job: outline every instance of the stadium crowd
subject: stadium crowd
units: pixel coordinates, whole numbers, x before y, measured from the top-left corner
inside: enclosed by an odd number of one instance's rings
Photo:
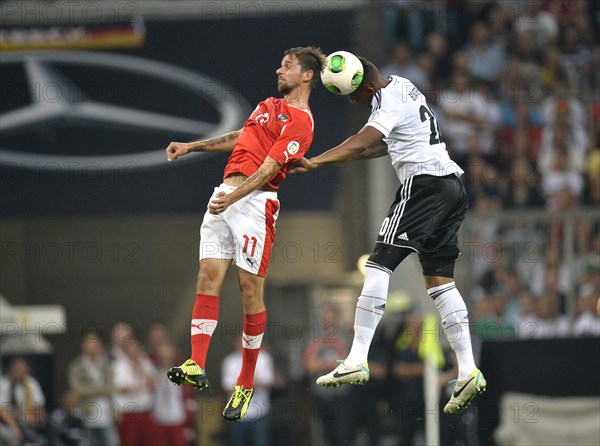
[[[384,74],[398,74],[418,85],[434,106],[444,140],[452,156],[465,170],[463,178],[469,194],[471,213],[482,223],[468,235],[474,249],[467,260],[474,284],[471,290],[471,308],[476,332],[484,338],[547,337],[600,333],[595,311],[600,289],[600,220],[597,214],[574,217],[571,233],[567,229],[567,213],[600,206],[600,48],[597,25],[598,4],[581,1],[536,0],[525,2],[506,0],[408,2],[399,0],[386,2],[385,13],[391,60],[381,69]],[[506,211],[527,211],[538,209],[537,217],[523,214],[509,220],[496,218]],[[573,238],[572,252],[566,252],[567,237]]]
[[[0,400],[3,410],[3,423],[11,428],[3,431],[3,444],[80,446],[99,445],[107,446],[146,445],[164,445],[181,446],[193,444],[195,432],[196,399],[190,386],[173,386],[166,377],[166,371],[181,358],[171,340],[168,329],[163,323],[155,322],[148,328],[147,343],[143,345],[130,324],[118,321],[112,328],[110,345],[105,347],[105,342],[97,332],[85,333],[81,342],[81,353],[68,364],[68,389],[64,392],[58,405],[50,413],[46,412],[46,397],[36,377],[32,376],[26,358],[16,357],[11,360],[6,376],[2,377]]]

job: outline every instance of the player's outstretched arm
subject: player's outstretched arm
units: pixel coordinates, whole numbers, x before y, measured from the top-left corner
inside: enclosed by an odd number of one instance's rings
[[[241,129],[214,138],[186,143],[178,142],[171,142],[166,150],[168,162],[174,160],[181,156],[185,155],[192,152],[231,152],[243,130]]]
[[[388,146],[384,141],[380,140],[374,145],[369,147],[362,152],[356,157],[352,160],[364,160],[378,158],[383,156],[388,155]]]
[[[229,194],[222,192],[218,193],[215,197],[209,204],[209,212],[213,214],[219,214],[225,211],[231,205],[255,190],[261,187],[276,173],[283,167],[272,157],[267,156],[262,165],[258,168],[256,172],[249,177],[237,188]]]
[[[375,156],[361,157],[365,151],[369,151],[371,147],[379,146],[383,135],[380,131],[370,126],[365,126],[356,134],[347,139],[343,143],[328,151],[309,160],[310,168],[341,164],[356,159],[366,159],[376,157]],[[385,154],[375,150],[371,155],[379,153],[377,156],[382,156]]]

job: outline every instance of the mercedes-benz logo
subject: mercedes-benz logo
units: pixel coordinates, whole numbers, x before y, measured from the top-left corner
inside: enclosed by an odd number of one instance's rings
[[[223,92],[234,92],[232,88],[215,79],[170,64],[138,57],[106,53],[73,51],[69,52],[35,52],[2,54],[1,64],[22,64],[30,92],[40,85],[53,85],[69,89],[69,94],[51,98],[39,95],[28,104],[0,114],[0,133],[4,136],[25,135],[38,125],[51,126],[58,122],[73,124],[133,131],[161,131],[179,138],[183,135],[189,135],[189,140],[218,135],[240,128],[250,108],[241,94],[235,94],[236,101],[223,100]],[[54,65],[63,63],[90,69],[98,68],[142,76],[181,88],[194,95],[190,100],[207,103],[216,110],[219,117],[219,122],[198,121],[168,114],[99,101],[90,101],[83,92]],[[34,169],[55,168],[56,163],[68,163],[71,169],[83,168],[91,163],[108,170],[127,164],[143,168],[165,164],[164,147],[149,147],[147,151],[104,155],[93,154],[83,146],[79,148],[76,155],[43,153],[39,148],[29,146],[25,148],[0,147],[0,163]],[[191,159],[198,157],[185,157]]]

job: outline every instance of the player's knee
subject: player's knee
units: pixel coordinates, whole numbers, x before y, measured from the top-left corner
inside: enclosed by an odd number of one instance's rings
[[[437,277],[449,279],[453,279],[454,275],[454,269],[456,258],[456,256],[438,257],[434,257],[420,256],[419,258],[422,268],[423,274],[426,279],[426,283],[427,287],[436,286],[434,278]]]

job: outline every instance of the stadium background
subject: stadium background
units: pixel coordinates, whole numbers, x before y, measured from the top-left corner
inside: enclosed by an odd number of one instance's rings
[[[135,159],[161,152],[171,140],[191,139],[198,135],[84,118],[71,112],[21,126],[7,126],[9,114],[31,103],[74,106],[83,97],[92,104],[106,103],[175,117],[217,122],[227,116],[232,129],[244,121],[232,122],[235,112],[219,116],[211,100],[233,104],[241,117],[259,101],[274,94],[274,72],[285,48],[313,44],[328,52],[343,48],[366,56],[381,66],[390,65],[395,38],[407,42],[415,65],[426,68],[427,33],[438,30],[447,39],[448,53],[429,74],[427,87],[444,133],[444,110],[438,99],[453,79],[454,55],[470,43],[470,27],[481,20],[497,39],[504,37],[508,54],[494,81],[472,78],[473,90],[504,93],[499,100],[487,100],[511,109],[526,101],[532,110],[551,97],[559,77],[543,56],[550,43],[538,47],[536,59],[511,42],[528,9],[521,2],[369,2],[365,1],[265,2],[170,2],[2,2],[1,62],[2,132],[0,212],[2,217],[2,369],[5,374],[12,357],[25,354],[44,389],[49,409],[55,407],[68,386],[66,366],[80,352],[80,340],[86,329],[96,329],[109,342],[111,328],[118,320],[130,323],[143,343],[151,322],[164,321],[181,352],[188,352],[189,314],[196,284],[198,228],[207,198],[219,180],[226,158],[221,156],[147,166]],[[565,74],[570,96],[584,108],[585,162],[574,169],[585,185],[564,210],[543,196],[537,152],[515,153],[513,136],[523,123],[510,114],[493,129],[494,144],[491,152],[456,153],[465,168],[473,209],[463,231],[463,254],[456,281],[464,287],[476,333],[482,341],[482,367],[496,384],[467,417],[449,422],[466,444],[490,444],[499,420],[501,397],[508,390],[529,396],[502,402],[512,415],[533,406],[533,424],[514,417],[518,428],[536,428],[547,428],[544,397],[595,396],[591,420],[580,429],[598,429],[598,365],[598,339],[526,339],[502,307],[519,306],[522,290],[550,293],[545,283],[548,246],[559,252],[557,270],[569,279],[562,283],[560,309],[574,323],[598,294],[598,171],[598,42],[598,6],[589,3],[581,24],[582,2],[540,2],[542,10],[556,15],[561,30],[555,42],[560,50],[570,25],[587,26],[582,45],[589,51],[578,59],[592,67]],[[351,330],[354,301],[362,280],[355,261],[371,248],[371,243],[398,183],[384,159],[287,179],[280,193],[282,208],[266,296],[271,327],[267,341],[281,379],[272,394],[273,444],[314,444],[321,433],[302,359],[306,346],[323,332],[320,310],[331,301],[340,309],[339,334]],[[380,441],[397,442],[403,417],[382,409],[391,397],[376,382],[366,405],[362,388],[347,397],[352,403],[355,444],[376,444],[374,428]],[[310,101],[317,125],[312,153],[321,153],[359,128],[369,112],[354,109],[319,86]],[[225,303],[208,359],[210,381],[220,383],[220,362],[230,351],[242,315],[235,275],[231,273],[222,294]],[[383,325],[398,336],[410,310],[420,316],[429,310],[415,264],[409,261],[393,277],[394,300],[397,305]],[[185,88],[156,73],[143,74],[102,66],[103,54],[134,56],[208,76],[200,91]],[[198,444],[225,444],[226,430],[210,404],[221,404],[225,394],[217,389],[216,394],[198,396]],[[515,203],[505,189],[516,181],[514,159],[527,159],[535,173],[528,182],[528,193],[538,198]],[[515,74],[508,69],[521,62],[540,66],[539,92],[535,76],[519,80],[524,97],[494,89]],[[98,62],[77,64],[39,56],[38,51],[92,51]],[[538,117],[525,130],[539,152],[549,123]],[[504,266],[521,281],[515,292],[500,278]],[[132,154],[133,158],[103,165],[93,156]],[[578,441],[567,421],[554,426],[571,441]],[[58,305],[44,318],[38,305]],[[541,16],[531,16],[525,23],[542,23]],[[553,298],[540,296],[536,301],[539,307]],[[9,158],[13,152],[28,154],[26,158]],[[285,408],[299,411],[290,420]],[[72,156],[91,157],[72,163]]]

